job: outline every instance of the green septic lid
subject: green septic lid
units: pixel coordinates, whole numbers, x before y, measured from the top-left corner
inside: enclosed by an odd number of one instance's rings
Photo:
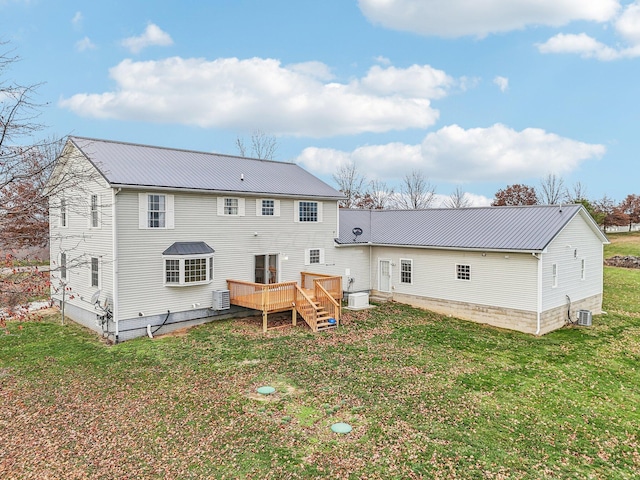
[[[336,423],[331,426],[331,430],[335,433],[347,434],[348,433],[352,431],[352,427],[349,424],[340,422],[341,423]]]
[[[262,386],[257,389],[257,392],[260,394],[267,395],[271,394],[275,392],[275,388],[270,386]]]

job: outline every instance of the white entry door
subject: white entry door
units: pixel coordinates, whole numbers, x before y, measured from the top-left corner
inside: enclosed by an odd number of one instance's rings
[[[391,268],[389,260],[379,260],[379,290],[382,292],[390,292],[391,278]]]

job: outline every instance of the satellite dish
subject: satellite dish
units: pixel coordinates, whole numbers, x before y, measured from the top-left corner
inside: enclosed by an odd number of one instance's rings
[[[354,241],[356,240],[358,236],[360,236],[363,232],[362,228],[358,227],[354,227],[352,230],[352,233],[355,235],[354,240]]]
[[[94,305],[98,303],[99,303],[100,293],[101,295],[101,290],[97,290],[92,296],[90,302]]]

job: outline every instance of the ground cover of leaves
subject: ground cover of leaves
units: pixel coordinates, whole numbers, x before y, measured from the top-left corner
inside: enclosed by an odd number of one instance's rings
[[[640,471],[640,298],[640,271],[606,268],[605,277],[608,315],[594,317],[593,328],[570,327],[539,338],[452,319],[393,303],[370,310],[346,314],[343,327],[315,335],[302,325],[262,334],[260,318],[221,321],[192,329],[182,335],[139,339],[112,346],[72,323],[61,327],[56,316],[28,322],[9,322],[0,337],[0,478],[54,479],[197,478],[636,478]],[[330,426],[336,422],[348,422],[354,429],[348,436],[331,433]],[[277,389],[272,396],[257,395],[256,388],[267,384]]]

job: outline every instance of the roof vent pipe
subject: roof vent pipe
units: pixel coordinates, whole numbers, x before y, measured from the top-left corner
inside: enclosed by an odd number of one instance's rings
[[[240,179],[242,181],[244,181],[244,174],[241,174]]]

